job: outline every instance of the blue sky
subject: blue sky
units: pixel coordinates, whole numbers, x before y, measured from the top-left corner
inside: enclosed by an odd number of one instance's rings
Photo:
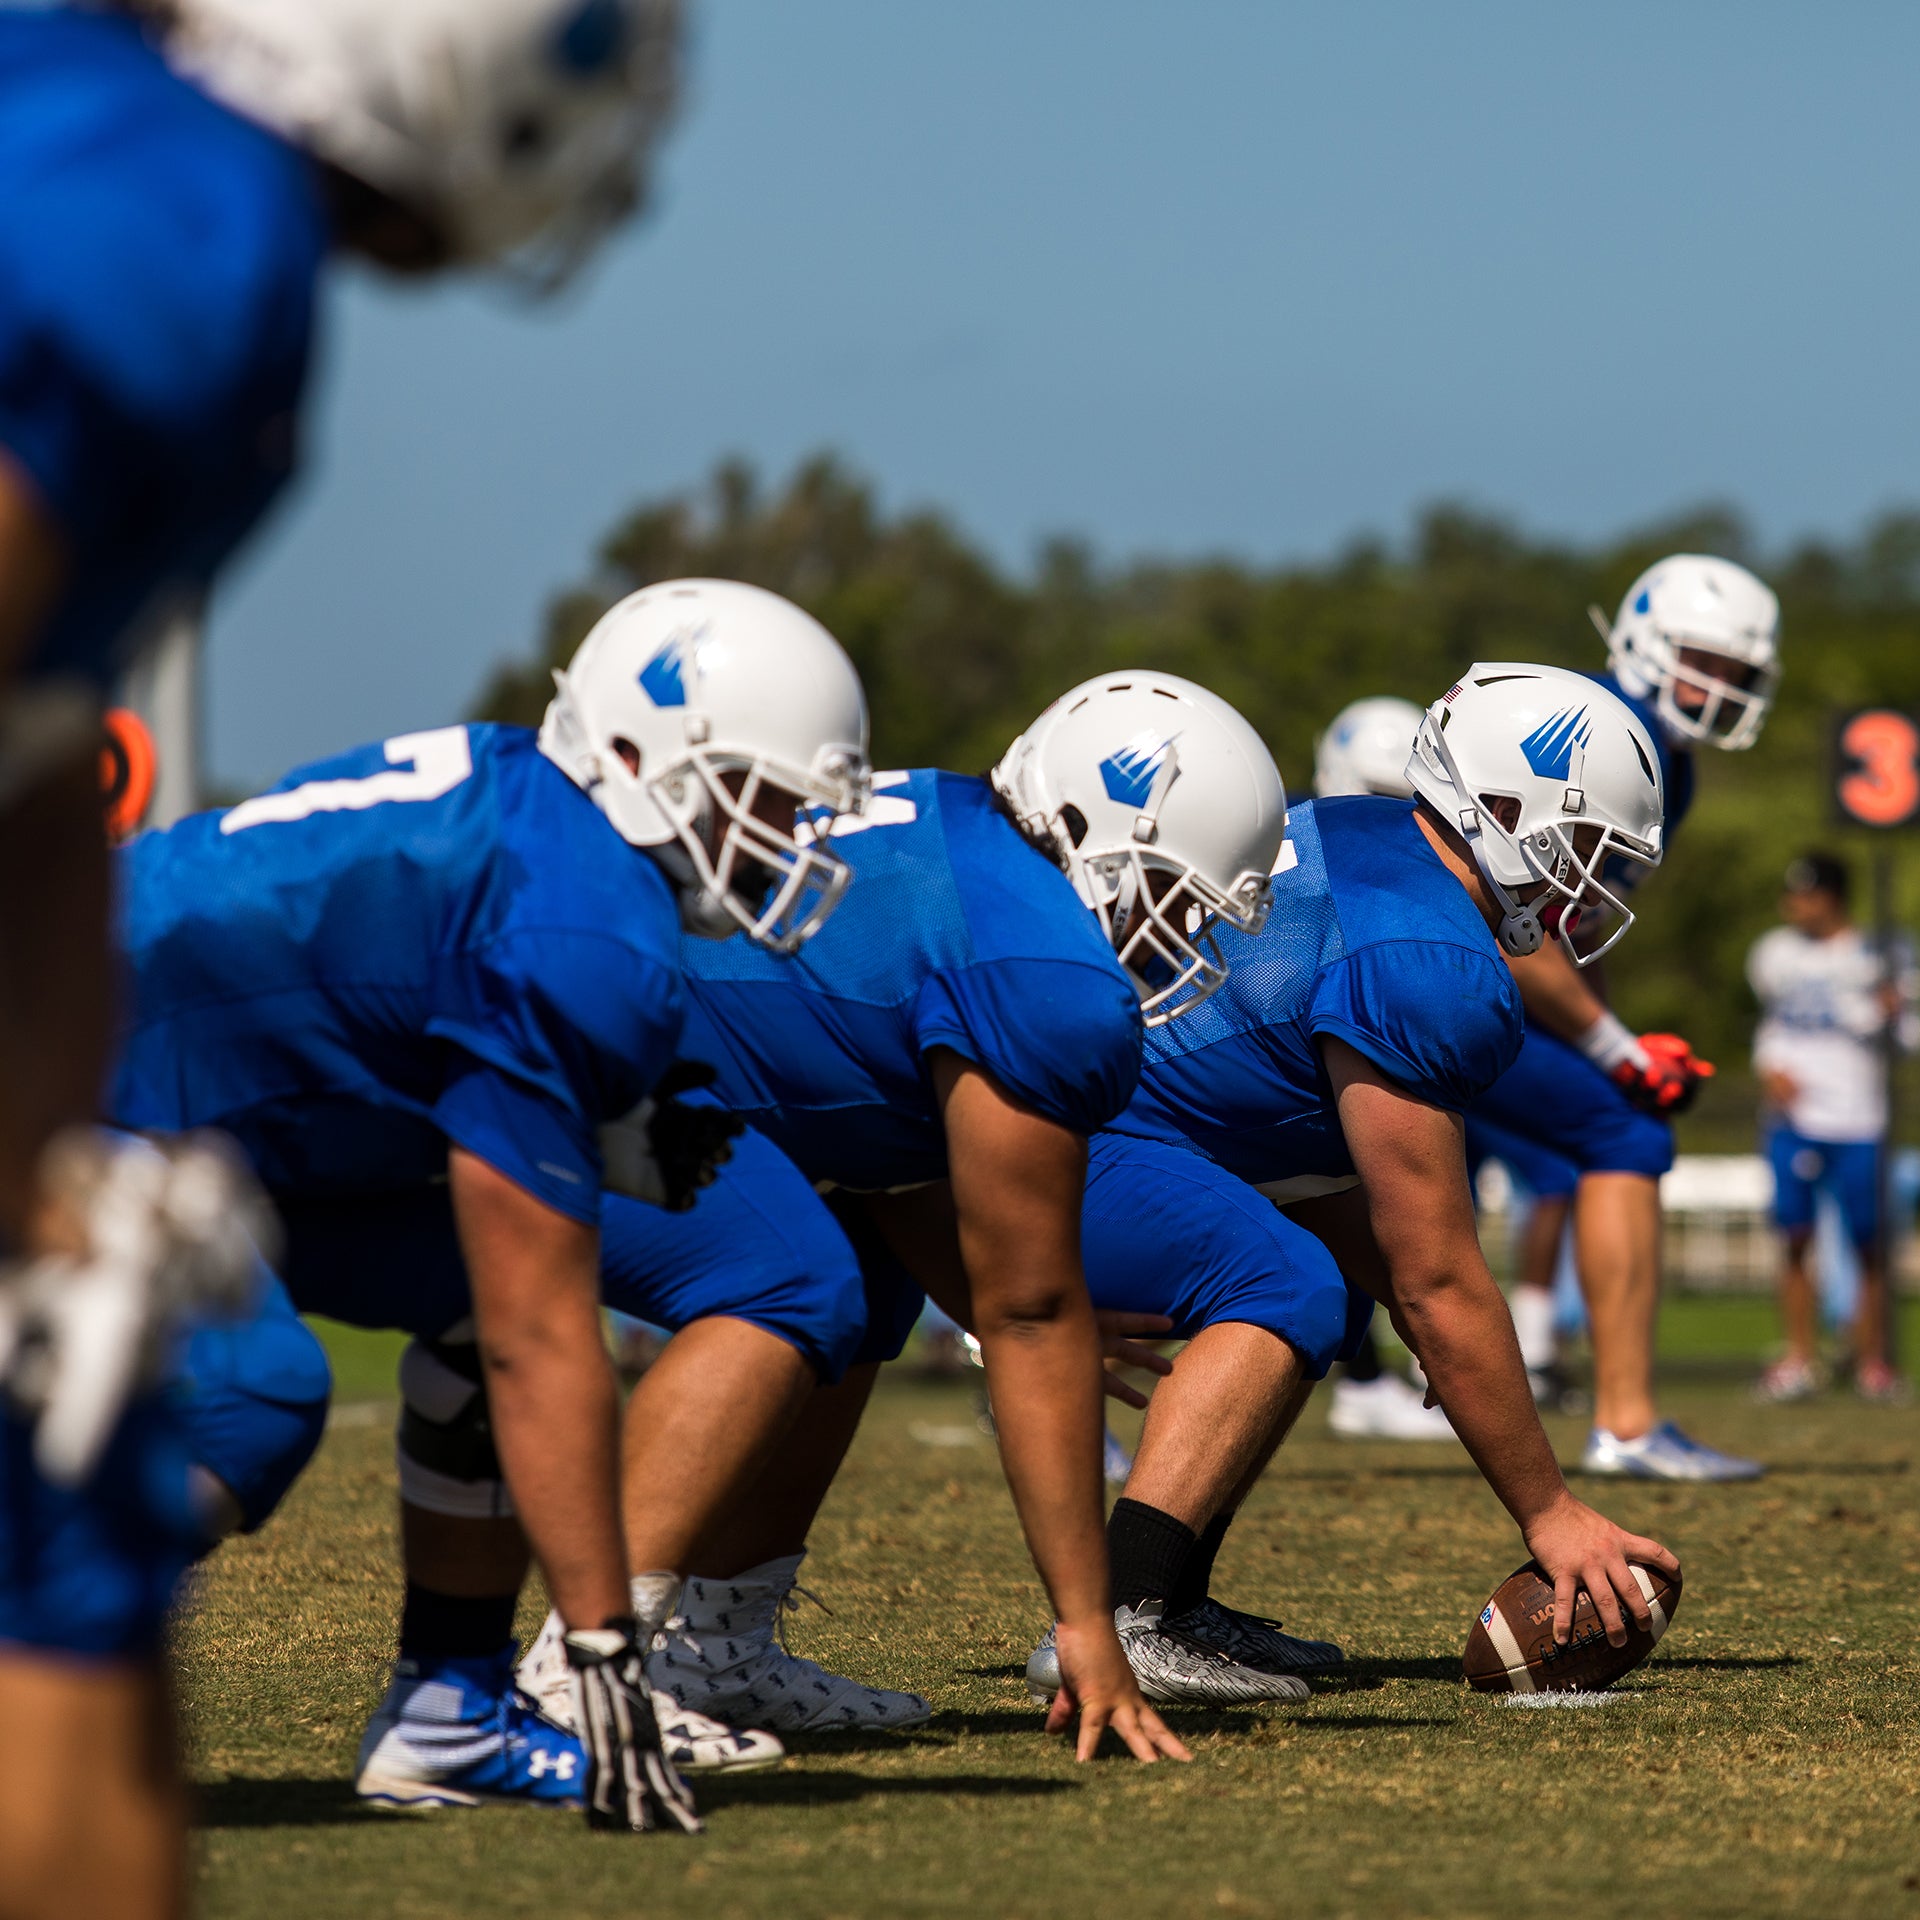
[[[1364,530],[1400,537],[1423,502],[1459,497],[1543,532],[1598,538],[1702,499],[1739,505],[1767,540],[1850,531],[1885,506],[1920,498],[1917,364],[1920,10],[1888,4],[1552,7],[1394,0],[973,0],[963,8],[864,0],[707,0],[698,13],[689,109],[664,159],[658,205],[557,308],[528,313],[483,288],[402,293],[350,275],[332,293],[305,482],[220,591],[211,637],[211,755],[217,779],[244,787],[333,748],[457,715],[494,661],[526,651],[543,602],[626,507],[698,480],[722,453],[745,453],[775,475],[816,447],[838,448],[896,505],[937,503],[1014,565],[1051,532],[1080,533],[1107,556],[1227,551],[1263,561],[1323,555]]]

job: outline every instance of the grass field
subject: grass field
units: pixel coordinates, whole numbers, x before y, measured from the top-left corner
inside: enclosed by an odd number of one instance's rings
[[[1144,1770],[1115,1757],[1083,1769],[1040,1733],[1018,1676],[1045,1617],[989,1443],[975,1429],[965,1385],[885,1381],[805,1570],[834,1610],[795,1621],[796,1650],[934,1698],[932,1726],[911,1736],[800,1740],[782,1769],[703,1789],[704,1839],[590,1836],[576,1817],[509,1810],[410,1818],[361,1811],[347,1781],[358,1733],[380,1690],[398,1601],[387,1418],[353,1395],[379,1389],[388,1357],[378,1345],[339,1346],[343,1409],[319,1459],[270,1527],[218,1555],[182,1636],[183,1685],[200,1794],[203,1901],[209,1914],[294,1916],[689,1915],[714,1920],[841,1915],[1335,1915],[1920,1913],[1920,1669],[1912,1649],[1920,1544],[1914,1473],[1920,1411],[1863,1409],[1840,1397],[1778,1412],[1747,1400],[1742,1379],[1770,1324],[1763,1307],[1680,1301],[1667,1320],[1672,1410],[1719,1442],[1761,1453],[1775,1470],[1751,1488],[1605,1487],[1604,1502],[1622,1521],[1668,1540],[1686,1561],[1686,1600],[1657,1657],[1601,1709],[1522,1712],[1463,1690],[1457,1661],[1471,1613],[1521,1556],[1512,1528],[1456,1450],[1330,1441],[1316,1405],[1242,1516],[1221,1559],[1217,1591],[1349,1647],[1352,1671],[1302,1707],[1178,1717],[1196,1762]],[[1571,1459],[1581,1428],[1559,1419],[1549,1429]]]

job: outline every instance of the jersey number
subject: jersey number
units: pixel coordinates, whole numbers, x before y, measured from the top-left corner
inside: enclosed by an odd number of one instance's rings
[[[230,809],[221,820],[221,834],[228,835],[262,824],[296,822],[317,813],[360,810],[388,802],[418,802],[436,800],[466,780],[473,771],[468,729],[457,726],[394,737],[384,742],[384,753],[394,770],[354,779],[321,780],[251,799]]]

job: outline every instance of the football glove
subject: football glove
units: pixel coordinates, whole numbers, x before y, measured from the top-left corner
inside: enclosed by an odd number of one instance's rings
[[[685,1104],[678,1095],[706,1088],[715,1078],[715,1069],[701,1061],[674,1062],[649,1095],[622,1119],[602,1128],[599,1135],[608,1189],[678,1213],[687,1211],[732,1153],[732,1142],[744,1129],[745,1121],[720,1107]]]
[[[636,1832],[675,1830],[691,1834],[703,1831],[690,1789],[664,1755],[645,1671],[644,1650],[634,1619],[614,1619],[601,1629],[567,1631],[563,1642],[571,1675],[575,1725],[588,1762],[583,1803],[590,1828]]]
[[[218,1135],[200,1134],[154,1140],[81,1127],[58,1135],[41,1158],[39,1187],[49,1235],[64,1246],[0,1273],[0,1379],[10,1403],[35,1420],[35,1459],[41,1471],[56,1484],[78,1486],[90,1477],[131,1394],[157,1378],[174,1330],[189,1313],[240,1314],[255,1296],[263,1253],[274,1241],[274,1216],[236,1152]]]
[[[1625,1060],[1615,1066],[1611,1078],[1633,1106],[1662,1118],[1685,1112],[1692,1104],[1702,1083],[1715,1075],[1714,1065],[1694,1055],[1689,1044],[1680,1036],[1668,1033],[1651,1033],[1639,1037],[1640,1058]]]

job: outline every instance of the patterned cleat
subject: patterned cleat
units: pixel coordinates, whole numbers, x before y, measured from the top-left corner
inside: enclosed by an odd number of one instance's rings
[[[1268,1673],[1323,1673],[1345,1664],[1344,1651],[1334,1643],[1297,1637],[1281,1631],[1280,1620],[1241,1612],[1209,1597],[1165,1624],[1168,1630],[1220,1653],[1241,1666]]]
[[[1789,1404],[1817,1397],[1826,1384],[1822,1371],[1812,1363],[1789,1356],[1769,1365],[1755,1383],[1753,1392],[1756,1399],[1769,1404]]]
[[[574,1736],[542,1715],[514,1683],[512,1647],[491,1658],[398,1660],[387,1692],[362,1738],[356,1770],[356,1793],[373,1804],[394,1808],[470,1807],[499,1801],[580,1808],[586,1773],[584,1752]]]
[[[922,1724],[931,1714],[930,1702],[918,1694],[865,1686],[791,1654],[777,1635],[785,1614],[798,1608],[796,1576],[803,1554],[772,1560],[729,1580],[689,1578],[682,1595],[682,1613],[669,1622],[647,1664],[650,1682],[685,1708],[727,1722],[769,1727],[779,1731],[898,1730]]]
[[[772,1732],[735,1728],[681,1706],[673,1697],[655,1688],[650,1695],[664,1753],[672,1766],[681,1773],[746,1772],[770,1767],[784,1758],[786,1749]],[[564,1649],[564,1628],[557,1613],[551,1613],[519,1666],[516,1675],[520,1688],[535,1701],[546,1718],[571,1732],[575,1728],[575,1709],[570,1668]]]
[[[1310,1697],[1310,1689],[1296,1674],[1255,1670],[1163,1623],[1163,1603],[1147,1598],[1137,1610],[1123,1606],[1115,1608],[1115,1628],[1144,1698],[1157,1705],[1228,1706],[1279,1700],[1296,1702]],[[1025,1672],[1029,1695],[1035,1705],[1048,1706],[1061,1686],[1055,1630],[1051,1627],[1029,1658]]]
[[[1669,1420],[1634,1439],[1624,1441],[1601,1427],[1591,1429],[1582,1457],[1581,1471],[1598,1475],[1675,1481],[1728,1482],[1755,1480],[1766,1472],[1761,1462],[1722,1453],[1692,1439]]]

